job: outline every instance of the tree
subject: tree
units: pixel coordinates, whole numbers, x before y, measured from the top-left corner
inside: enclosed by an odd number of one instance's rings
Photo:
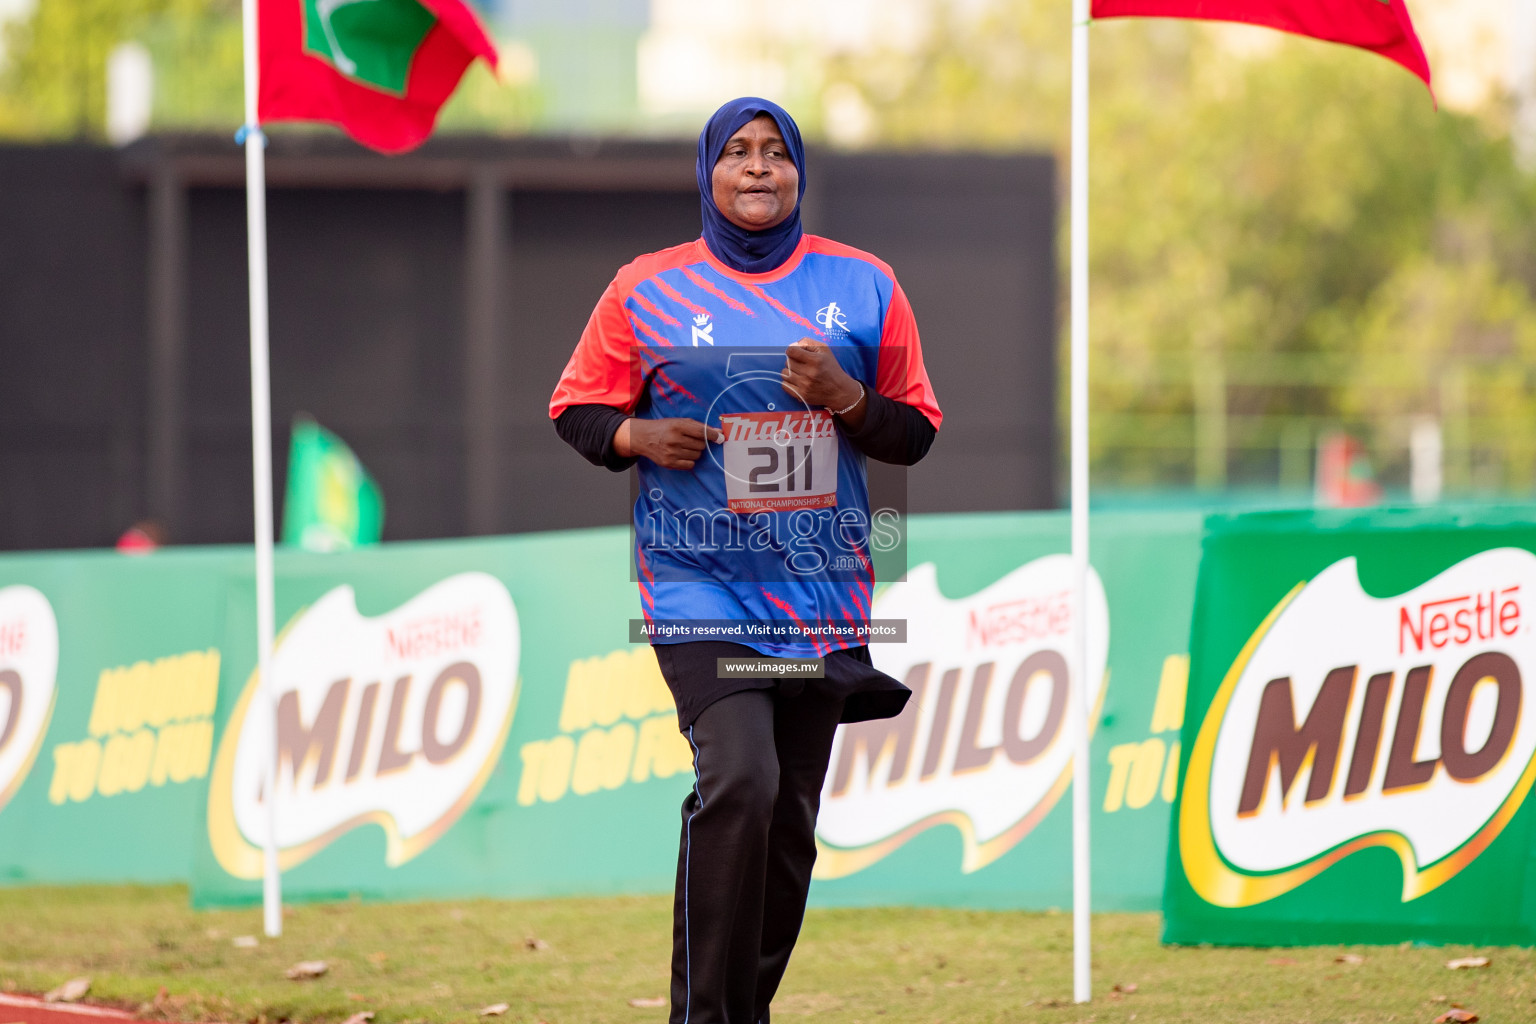
[[[1311,441],[1321,429],[1342,425],[1361,433],[1400,483],[1406,473],[1406,422],[1415,415],[1462,418],[1463,431],[1447,425],[1451,459],[1476,462],[1487,484],[1527,489],[1536,479],[1536,420],[1523,397],[1535,336],[1536,187],[1516,169],[1496,118],[1435,110],[1421,84],[1391,63],[1357,51],[1268,32],[1173,21],[1124,21],[1095,25],[1093,43],[1090,190],[1093,469],[1111,487],[1272,482],[1298,464],[1304,484]],[[1050,147],[1066,166],[1069,25],[1065,6],[997,0],[970,17],[945,4],[928,44],[915,51],[829,60],[825,77],[838,88],[856,88],[872,113],[880,143],[977,148]],[[1437,382],[1447,374],[1468,374],[1464,408]]]
[[[116,45],[135,36],[153,16],[176,6],[186,6],[194,0],[47,0],[37,3],[29,17],[7,24],[5,35],[6,62],[0,76],[0,133],[16,136],[93,138],[103,134],[105,119],[107,57]]]

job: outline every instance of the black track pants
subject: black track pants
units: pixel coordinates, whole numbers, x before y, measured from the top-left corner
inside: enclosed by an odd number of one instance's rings
[[[711,703],[685,732],[694,748],[696,786],[684,801],[674,913],[674,941],[670,1021],[674,1024],[763,1024],[801,927],[816,852],[814,832],[819,800],[843,700],[806,690],[792,697],[768,689],[737,692]]]

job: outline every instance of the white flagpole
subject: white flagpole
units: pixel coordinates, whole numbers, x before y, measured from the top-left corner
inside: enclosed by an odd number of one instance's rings
[[[1076,690],[1071,721],[1074,745],[1073,768],[1073,983],[1075,1003],[1091,999],[1090,774],[1089,716],[1093,706],[1093,682],[1088,677],[1088,615],[1087,587],[1089,563],[1088,370],[1088,222],[1088,31],[1091,14],[1090,0],[1073,0],[1070,201],[1070,325],[1071,545],[1073,566],[1072,679]]]
[[[278,789],[276,694],[270,670],[274,631],[273,519],[265,182],[264,149],[266,141],[258,126],[258,96],[259,68],[257,0],[242,0],[244,63],[245,118],[242,132],[246,163],[254,509],[258,652],[258,667],[271,733],[267,776],[263,788],[266,811],[263,902],[265,935],[276,938],[282,931],[281,883],[276,836]]]

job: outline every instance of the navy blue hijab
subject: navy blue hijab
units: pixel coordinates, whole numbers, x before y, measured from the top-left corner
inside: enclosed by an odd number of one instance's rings
[[[762,273],[774,270],[790,257],[802,237],[800,202],[806,187],[804,149],[799,129],[792,117],[778,105],[758,97],[743,97],[724,104],[709,119],[699,137],[696,175],[701,197],[703,236],[711,252],[730,268],[747,273]],[[775,227],[760,231],[743,229],[725,218],[713,200],[712,171],[726,144],[740,128],[762,114],[768,114],[776,123],[799,174],[799,185],[795,208],[789,217]]]

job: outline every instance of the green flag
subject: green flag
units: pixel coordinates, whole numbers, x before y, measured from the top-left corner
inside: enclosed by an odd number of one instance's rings
[[[381,491],[345,442],[306,416],[298,416],[292,425],[282,542],[313,551],[336,551],[379,542],[382,533],[383,503]]]

